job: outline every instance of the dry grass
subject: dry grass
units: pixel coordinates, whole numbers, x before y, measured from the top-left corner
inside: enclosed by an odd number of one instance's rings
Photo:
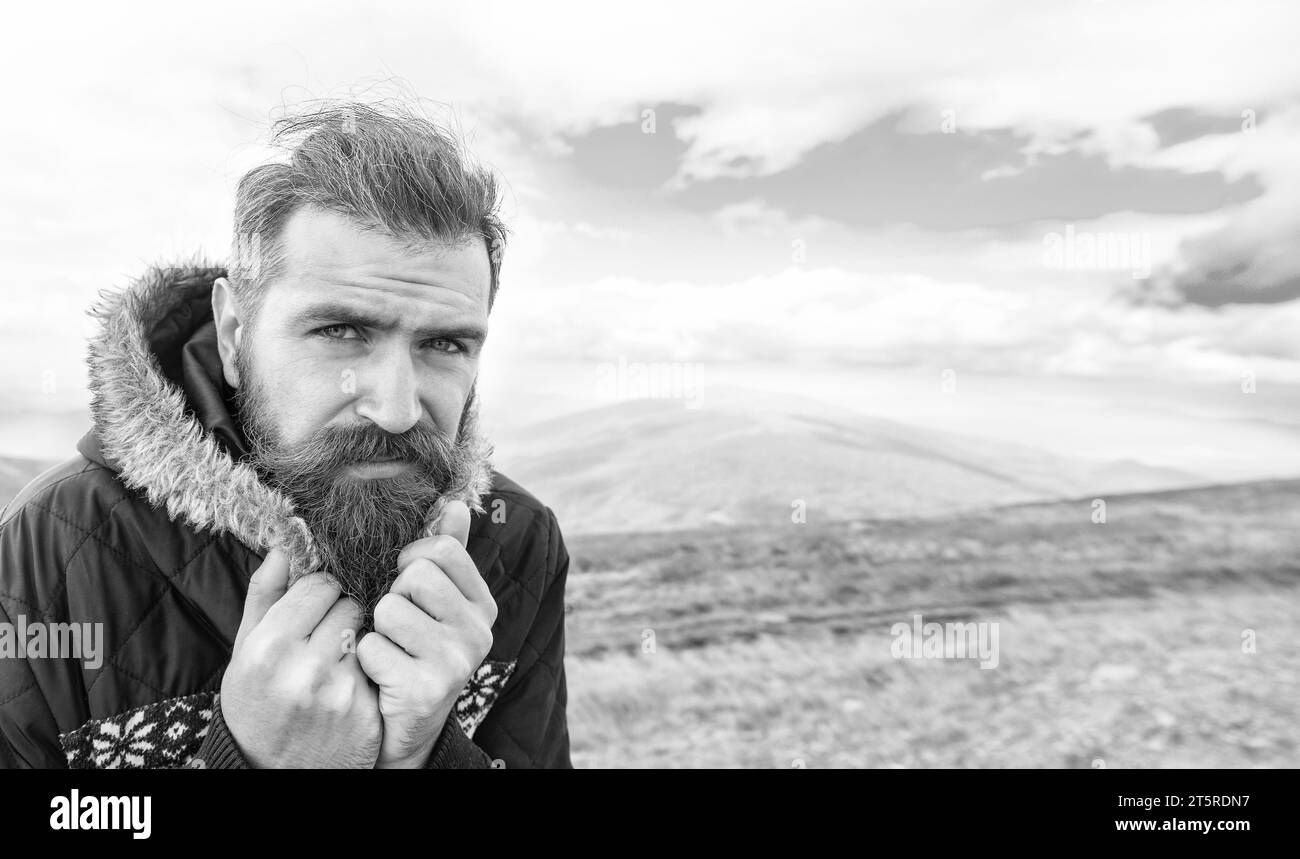
[[[570,584],[569,713],[575,765],[601,767],[1081,767],[1300,766],[1300,649],[1299,500],[1292,483],[1127,500],[1119,527],[1076,525],[1071,505],[1043,505],[945,521],[864,524],[794,537],[747,534],[654,537],[574,545],[591,550]],[[932,620],[954,618],[1000,623],[1000,663],[985,671],[975,661],[894,659],[889,628],[915,611]],[[1246,628],[1255,632],[1257,653],[1243,653],[1241,635]],[[655,653],[641,652],[642,629],[655,630]]]
[[[1296,706],[1300,699],[1300,650],[1294,640],[1300,625],[1300,590],[1272,593],[1161,594],[1151,599],[1110,599],[1064,607],[1011,608],[988,619],[1000,622],[1000,663],[985,671],[974,661],[893,659],[887,625],[855,636],[767,637],[696,648],[569,659],[574,765],[609,767],[1089,767],[1099,758],[1109,767],[1300,766]],[[1256,631],[1258,652],[1242,653],[1240,634],[1246,627]]]

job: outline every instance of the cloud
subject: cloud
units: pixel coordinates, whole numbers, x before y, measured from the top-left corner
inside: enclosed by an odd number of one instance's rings
[[[1026,377],[1040,375],[1174,377],[1187,381],[1235,380],[1246,370],[1277,380],[1300,381],[1300,340],[1278,333],[1300,324],[1300,303],[1287,307],[1281,319],[1274,308],[1243,306],[1217,311],[1201,308],[1133,307],[1109,292],[1063,282],[1044,282],[1032,290],[997,287],[974,281],[946,281],[906,272],[865,274],[834,268],[795,268],[731,283],[654,282],[615,276],[521,299],[495,323],[494,337],[506,338],[522,354],[545,354],[554,361],[606,362],[617,361],[719,363],[774,362],[795,366],[827,365],[930,368]]]
[[[818,145],[838,141],[891,112],[910,110],[919,131],[938,128],[940,110],[954,110],[961,129],[1011,129],[1031,137],[1034,150],[1045,151],[1087,129],[1091,143],[1119,161],[1150,149],[1148,117],[1177,106],[1234,114],[1246,106],[1262,110],[1294,94],[1300,66],[1291,38],[1298,17],[1293,4],[1271,0],[1226,4],[1136,0],[1117,5],[1087,1],[1040,4],[976,0],[960,3],[839,3],[810,0],[793,9],[736,2],[664,2],[640,9],[614,8],[598,2],[429,4],[399,1],[376,8],[337,2],[264,5],[235,0],[186,24],[206,37],[182,46],[170,6],[158,2],[110,12],[90,4],[73,16],[35,8],[23,31],[40,33],[59,14],[58,45],[35,38],[15,44],[8,60],[17,64],[56,51],[63,56],[111,60],[98,69],[104,80],[125,79],[164,63],[178,85],[147,79],[138,97],[146,102],[158,91],[233,99],[222,85],[241,78],[250,90],[272,69],[281,94],[286,81],[318,95],[342,84],[396,73],[431,98],[455,101],[472,123],[491,116],[521,123],[533,144],[638,118],[645,106],[668,102],[699,108],[676,123],[688,146],[681,173],[699,178],[785,170]],[[193,90],[195,82],[216,72],[221,85]]]
[[[1214,307],[1221,305],[1287,302],[1300,297],[1300,220],[1300,164],[1295,155],[1300,137],[1300,103],[1279,110],[1259,123],[1231,133],[1206,136],[1151,154],[1149,163],[1218,169],[1229,175],[1257,175],[1266,190],[1260,197],[1237,209],[1221,228],[1207,235],[1188,238],[1180,250],[1179,258],[1159,274],[1149,298]]]
[[[530,360],[666,354],[669,360],[839,360],[864,364],[963,366],[1012,373],[1232,375],[1243,363],[1291,379],[1297,355],[1268,321],[1294,332],[1294,305],[1264,307],[1294,295],[1300,222],[1297,97],[1300,57],[1292,43],[1300,10],[1286,2],[999,2],[854,4],[807,2],[792,9],[741,3],[663,3],[632,10],[600,4],[255,3],[235,0],[179,18],[172,4],[25,6],[12,15],[0,61],[10,78],[31,80],[11,94],[11,123],[0,145],[9,205],[0,246],[0,281],[79,294],[118,282],[162,254],[225,253],[233,181],[255,159],[272,107],[396,76],[426,98],[445,103],[481,157],[507,177],[514,232],[498,322]],[[1118,299],[1111,275],[1043,270],[1041,236],[1067,222],[1095,230],[1107,217],[1156,237],[1160,304],[1139,308]],[[887,121],[892,144],[874,176],[956,177],[976,187],[964,208],[887,183],[854,197],[859,162],[832,162],[802,207],[770,190]],[[26,326],[53,349],[79,355],[81,345],[52,319]],[[660,110],[657,135],[641,149],[614,133],[638,127],[646,108]],[[1253,134],[1227,132],[1204,117],[1239,117],[1246,109],[1259,119]],[[728,193],[682,212],[687,195],[729,183]],[[811,237],[807,266],[789,269],[791,241]],[[1203,213],[1182,219],[1113,212],[1120,209]],[[943,111],[952,111],[957,135],[940,135]],[[649,193],[676,182],[678,197]],[[1224,197],[1233,182],[1250,192]]]
[[[1067,150],[1020,155],[1031,139],[1007,131],[945,134],[936,130],[923,134],[903,132],[899,116],[890,116],[838,143],[820,146],[798,164],[773,176],[716,179],[693,184],[678,195],[691,208],[711,208],[753,195],[798,216],[815,215],[862,227],[908,222],[929,229],[946,230],[979,227],[1010,228],[1027,221],[1052,217],[1091,218],[1118,211],[1177,213],[1211,211],[1256,197],[1262,192],[1250,175],[1228,181],[1217,170],[1187,171],[1170,167],[1111,165],[1102,153]]]
[[[803,237],[820,234],[834,228],[833,224],[825,219],[814,217],[791,218],[784,210],[769,205],[759,197],[723,206],[711,214],[710,219],[727,238],[759,238],[766,239],[776,237],[793,241],[795,237]]]

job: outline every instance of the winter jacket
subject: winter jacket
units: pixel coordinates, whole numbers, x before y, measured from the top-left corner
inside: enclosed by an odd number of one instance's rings
[[[240,621],[249,579],[271,546],[282,545],[299,573],[314,566],[313,538],[288,499],[263,481],[245,460],[247,448],[220,364],[210,304],[211,285],[225,270],[203,265],[156,266],[122,292],[106,293],[95,313],[102,327],[89,346],[92,428],[77,445],[78,455],[35,479],[0,512],[0,631],[8,624],[10,650],[19,628],[51,630],[46,652],[7,653],[0,635],[0,767],[247,767],[221,716],[219,689]],[[487,469],[460,496],[474,510],[467,548],[498,605],[491,650],[464,687],[428,761],[428,767],[569,767],[564,650],[564,591],[569,558],[553,512],[507,477]],[[102,661],[53,657],[52,639],[62,635],[66,654],[70,625],[102,624]]]

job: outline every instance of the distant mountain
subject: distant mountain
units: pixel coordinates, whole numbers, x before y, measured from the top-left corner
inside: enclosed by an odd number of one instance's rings
[[[568,533],[690,529],[710,525],[787,524],[798,500],[805,502],[808,518],[842,520],[939,514],[1095,494],[1135,492],[1191,486],[1208,482],[1200,476],[1123,460],[1101,463],[1060,457],[1030,448],[915,427],[829,408],[816,400],[734,391],[712,393],[694,409],[679,399],[626,401],[496,433],[497,466],[556,510]]]
[[[1039,501],[1187,487],[1208,483],[1203,477],[1120,458],[1100,463],[1056,456],[1032,448],[914,427],[829,407],[817,401],[737,390],[710,391],[695,409],[680,400],[632,400],[495,432],[496,465],[556,510],[567,534],[676,530],[716,525],[787,525],[796,501],[803,501],[810,521],[937,515]],[[0,505],[55,461],[0,456]]]
[[[85,432],[90,420],[87,406],[31,400],[11,393],[0,395],[0,450],[6,453],[0,455],[0,506],[4,505],[29,481],[51,466],[76,455],[75,445]]]

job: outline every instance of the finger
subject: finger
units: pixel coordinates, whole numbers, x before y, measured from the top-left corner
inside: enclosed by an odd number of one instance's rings
[[[445,505],[435,529],[435,535],[449,535],[456,539],[462,547],[467,547],[467,543],[471,521],[470,510],[464,502],[457,500],[452,500]]]
[[[422,558],[431,562],[447,575],[469,601],[480,604],[494,602],[487,584],[463,546],[447,535],[440,535],[415,541],[403,548],[398,557],[397,568],[401,574],[416,560]]]
[[[289,570],[288,554],[278,547],[273,547],[266,555],[262,563],[250,578],[241,623],[236,635],[236,647],[240,644],[251,630],[259,624],[273,605],[284,596],[288,586]]]
[[[359,683],[358,690],[363,686],[367,688],[376,707],[378,702],[374,698],[378,686],[366,673],[361,665],[358,655],[359,643],[353,647],[351,651],[346,653],[342,665],[345,671],[355,676]],[[371,636],[374,633],[366,633]]]
[[[323,573],[313,573],[302,577],[266,613],[264,623],[272,625],[279,633],[293,638],[306,639],[338,599],[340,595],[340,588],[335,581]]]
[[[360,668],[370,680],[380,687],[399,688],[409,674],[410,664],[412,657],[380,632],[369,632],[358,643],[356,654]]]
[[[415,658],[428,658],[436,654],[444,637],[443,631],[432,617],[405,597],[390,593],[381,598],[374,611],[374,629]]]
[[[459,624],[468,616],[473,604],[452,580],[437,565],[425,558],[417,558],[397,577],[389,593],[404,597],[416,606],[439,622],[455,625]]]
[[[335,655],[340,659],[356,649],[356,632],[360,628],[363,618],[363,609],[357,601],[348,597],[340,597],[329,610],[324,617],[311,633],[308,642],[308,646],[322,653]]]

